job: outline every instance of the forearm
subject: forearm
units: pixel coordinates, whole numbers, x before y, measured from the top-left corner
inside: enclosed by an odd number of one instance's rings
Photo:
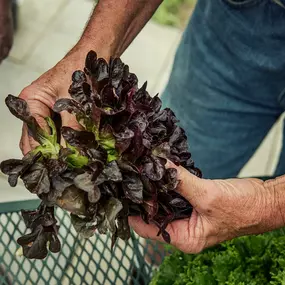
[[[114,56],[120,56],[141,30],[156,10],[163,0],[99,0],[81,38],[72,51],[82,51],[86,56],[86,51],[92,49],[98,52],[99,56],[105,57]]]
[[[264,183],[265,189],[266,189],[268,193],[268,197],[267,201],[268,209],[264,209],[265,217],[265,222],[268,226],[267,225],[266,231],[280,228],[285,226],[285,175],[284,175],[274,179],[269,180],[265,182]]]

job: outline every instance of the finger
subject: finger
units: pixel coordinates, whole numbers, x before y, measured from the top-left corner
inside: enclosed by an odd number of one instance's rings
[[[39,147],[39,143],[32,138],[34,137],[28,136],[29,140],[29,143],[31,150],[35,149],[38,145]]]
[[[20,143],[20,147],[22,151],[23,155],[25,155],[33,149],[39,145],[39,143],[34,140],[31,136],[29,136],[28,132],[28,128],[26,124],[24,124],[23,127],[22,131],[22,135]]]
[[[46,116],[50,115],[50,113],[49,109],[51,109],[54,104],[56,100],[56,99],[53,95],[51,90],[47,89],[48,90],[44,90],[40,89],[43,88],[35,83],[34,82],[33,86],[31,85],[22,90],[22,91],[19,96],[19,97],[27,102],[31,111],[39,109],[39,103],[47,107],[49,107],[44,110],[39,110],[42,112],[44,111],[44,115]]]
[[[29,135],[28,128],[26,124],[23,124],[22,131],[22,136],[20,142],[20,148],[23,154],[25,155],[33,149],[39,145],[39,143],[38,142],[34,140],[34,138]],[[41,128],[42,128],[47,131],[49,131],[49,128],[47,123],[43,117],[41,115],[37,114],[33,114],[33,115],[39,124]]]
[[[137,216],[133,216],[129,217],[129,223],[130,225],[138,235],[144,238],[148,238],[154,240],[160,241],[161,242],[165,242],[161,235],[157,236],[159,229],[157,226],[151,223],[147,224],[143,221],[141,217]],[[173,222],[167,226],[166,231],[170,234],[171,240],[171,244],[175,245],[176,243],[177,245],[176,237],[177,233],[175,232],[176,224],[177,221]],[[177,222],[179,222],[184,224],[186,221],[181,220]]]
[[[189,252],[194,252],[196,247],[190,248],[188,240],[190,236],[189,231],[189,219],[180,220],[174,221],[167,226],[166,230],[170,236],[171,241],[170,244],[182,250]],[[158,227],[153,224],[147,224],[143,221],[141,217],[137,217],[131,216],[133,217],[129,217],[129,224],[138,235],[144,238],[154,240],[165,243],[164,239],[161,235],[157,236],[158,231],[159,231]],[[191,238],[197,242],[198,240],[193,232]],[[190,221],[192,224],[196,222],[194,217],[193,221]],[[196,214],[193,215],[196,216]]]
[[[62,126],[67,126],[72,128],[76,130],[81,130],[83,129],[82,125],[80,125],[77,121],[75,116],[71,114],[66,111],[62,111],[61,114]],[[64,139],[61,135],[61,145],[65,146],[66,144]]]
[[[23,124],[22,130],[22,134],[20,142],[20,148],[24,156],[25,155],[31,150],[30,142],[29,141],[28,132],[26,124]]]
[[[77,121],[75,116],[71,114],[66,111],[62,111],[64,112],[61,112],[62,124],[62,126],[68,126],[72,128],[77,130],[81,130],[82,128],[82,127]]]
[[[44,117],[40,114],[36,113],[32,113],[32,114],[38,123],[40,127],[48,133],[50,133],[50,127],[49,127],[47,122]],[[36,148],[39,144],[32,136],[28,135],[29,143],[29,144],[31,148],[32,149]],[[50,115],[50,111],[48,115],[49,117]],[[44,114],[45,116],[48,114]]]
[[[202,198],[205,197],[207,188],[210,187],[209,182],[208,180],[199,178],[191,173],[181,166],[177,166],[173,163],[169,161],[168,160],[166,167],[169,168],[175,168],[177,171],[177,177],[180,182],[175,190],[179,193],[186,199],[196,208]]]
[[[157,236],[158,231],[159,231],[158,227],[153,224],[147,224],[143,221],[141,217],[137,216],[131,216],[133,217],[129,217],[129,224],[134,230],[138,235],[144,238],[155,240],[159,241],[164,242],[163,238],[161,236]]]

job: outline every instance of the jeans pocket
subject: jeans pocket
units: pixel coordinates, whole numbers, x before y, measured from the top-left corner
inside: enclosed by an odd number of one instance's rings
[[[245,8],[253,6],[263,1],[264,0],[221,0],[224,2],[228,5],[234,8]]]

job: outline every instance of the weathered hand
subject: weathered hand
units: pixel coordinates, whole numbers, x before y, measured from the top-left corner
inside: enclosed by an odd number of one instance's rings
[[[274,224],[269,217],[270,210],[273,206],[269,204],[275,199],[266,199],[273,194],[268,188],[264,187],[264,182],[257,179],[241,179],[211,180],[201,179],[196,177],[183,168],[177,168],[179,178],[181,181],[177,191],[188,200],[193,205],[194,209],[191,217],[187,219],[175,221],[167,226],[167,230],[171,237],[171,243],[179,249],[187,253],[197,253],[206,248],[241,235],[254,234],[263,232],[274,228]],[[146,225],[140,217],[130,217],[129,222],[136,232],[143,237],[163,241],[161,237],[157,237],[158,228],[154,225]]]
[[[55,66],[40,77],[23,90],[19,96],[21,98],[27,101],[32,114],[43,128],[47,127],[44,118],[51,115],[51,110],[55,102],[58,98],[69,97],[68,91],[71,81],[72,73],[76,70],[83,69],[85,57],[87,53],[82,53],[82,55],[76,52],[75,52],[68,55]],[[38,144],[28,135],[26,124],[24,124],[20,143],[20,147],[23,153],[26,154]],[[79,127],[75,118],[75,117],[66,112],[62,112],[61,117],[63,126],[69,126],[75,128]]]

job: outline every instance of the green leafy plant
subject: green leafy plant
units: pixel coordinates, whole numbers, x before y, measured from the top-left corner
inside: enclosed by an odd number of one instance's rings
[[[171,255],[166,257],[160,268],[156,271],[152,280],[151,285],[216,285],[257,285],[262,284],[281,285],[285,285],[285,230],[281,229],[264,235],[242,237],[224,243],[218,246],[208,249],[197,255],[185,254],[180,251],[176,251]]]
[[[196,1],[197,0],[164,0],[156,12],[153,17],[153,20],[159,23],[159,24],[177,27],[184,27],[195,5]]]

